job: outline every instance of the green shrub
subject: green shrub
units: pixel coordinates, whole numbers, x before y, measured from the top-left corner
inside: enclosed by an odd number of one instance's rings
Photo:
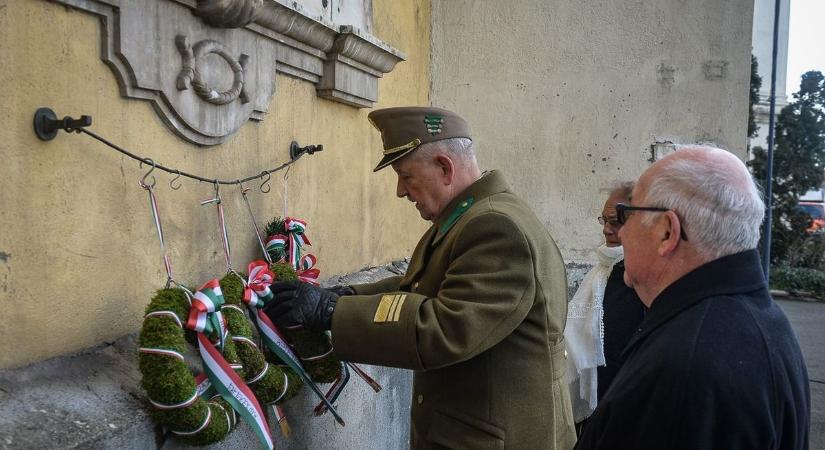
[[[782,266],[772,268],[770,275],[770,284],[772,288],[786,290],[795,294],[806,294],[820,298],[825,298],[825,271],[814,269]]]

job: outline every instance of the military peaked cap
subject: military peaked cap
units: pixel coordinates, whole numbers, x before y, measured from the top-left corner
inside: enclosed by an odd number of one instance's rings
[[[377,171],[389,165],[418,148],[421,144],[454,138],[470,138],[467,122],[453,112],[444,109],[432,107],[397,107],[376,110],[369,113],[368,118],[374,127],[381,132],[383,143],[383,157],[373,171]]]

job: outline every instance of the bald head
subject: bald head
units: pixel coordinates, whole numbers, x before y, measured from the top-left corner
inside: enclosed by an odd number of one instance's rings
[[[683,227],[690,239],[690,244],[703,259],[710,260],[757,247],[759,239],[761,223],[764,217],[764,205],[759,191],[746,167],[735,155],[717,148],[706,146],[679,146],[676,151],[651,166],[640,178],[639,183],[644,191],[646,204],[673,209],[678,215]]]

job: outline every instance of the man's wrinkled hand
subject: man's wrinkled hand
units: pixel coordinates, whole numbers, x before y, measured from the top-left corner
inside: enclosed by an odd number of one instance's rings
[[[329,290],[323,289],[310,284],[297,281],[277,282],[270,287],[274,297],[263,309],[265,314],[279,327],[295,327],[300,326],[313,331],[325,331],[331,328],[332,317],[339,295]]]

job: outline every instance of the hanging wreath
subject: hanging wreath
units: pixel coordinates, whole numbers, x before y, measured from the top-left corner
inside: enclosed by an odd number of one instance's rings
[[[311,244],[305,233],[306,223],[298,219],[275,217],[266,227],[267,238],[266,249],[273,263],[270,267],[277,281],[291,281],[298,280],[315,284],[320,272],[314,265],[316,261],[315,256],[310,254],[302,255],[303,246]],[[328,333],[306,330],[299,326],[283,330],[289,343],[293,346],[307,372],[314,381],[320,383],[333,383],[341,377],[342,367],[341,360],[334,356],[332,343]]]
[[[205,445],[221,441],[237,425],[237,417],[232,406],[217,393],[207,392],[208,379],[205,375],[195,376],[186,362],[184,355],[186,351],[188,333],[190,342],[195,340],[195,334],[185,331],[185,323],[190,311],[190,301],[186,292],[176,287],[158,290],[147,307],[143,325],[140,333],[138,361],[142,377],[141,384],[153,408],[152,413],[154,420],[192,445]],[[224,342],[223,355],[238,375],[244,376],[245,372],[233,342],[228,340]]]
[[[262,404],[281,403],[293,397],[299,392],[303,385],[301,378],[286,366],[281,360],[270,353],[268,359],[260,350],[254,340],[251,326],[242,308],[244,285],[242,278],[244,274],[229,273],[220,280],[220,284],[226,303],[222,308],[228,323],[228,328],[236,345],[239,357],[249,376],[246,381]]]

